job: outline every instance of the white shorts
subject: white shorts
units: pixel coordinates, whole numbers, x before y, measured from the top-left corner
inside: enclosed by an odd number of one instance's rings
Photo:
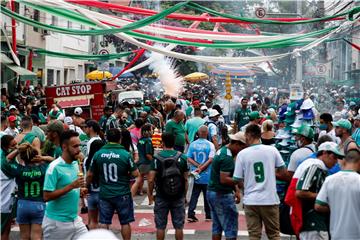
[[[304,232],[300,232],[300,240],[307,240],[311,239],[322,240],[329,240],[329,236],[328,232],[324,231],[302,231]]]
[[[43,239],[46,240],[52,240],[56,239],[67,240],[75,240],[88,231],[85,225],[82,220],[82,218],[78,216],[74,221],[70,222],[62,222],[51,219],[46,216],[44,216],[43,223],[42,222],[43,234]]]

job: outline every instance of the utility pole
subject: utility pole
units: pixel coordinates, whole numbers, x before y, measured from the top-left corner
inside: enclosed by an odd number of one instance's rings
[[[303,73],[302,56],[301,55],[296,57],[296,74],[295,83],[302,83]],[[302,17],[302,0],[298,0],[296,1],[297,7],[297,15],[300,17]],[[299,25],[299,29],[297,30],[301,31],[301,25]]]

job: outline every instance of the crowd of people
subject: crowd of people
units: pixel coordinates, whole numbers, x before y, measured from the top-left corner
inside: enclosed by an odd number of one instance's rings
[[[212,240],[221,239],[224,232],[226,239],[236,239],[239,227],[237,206],[242,200],[250,239],[261,239],[263,225],[268,239],[280,239],[280,232],[297,236],[301,239],[360,239],[360,149],[360,102],[348,101],[341,96],[334,94],[334,111],[318,107],[319,100],[315,94],[307,94],[301,99],[293,100],[272,90],[274,94],[263,95],[261,89],[245,92],[235,102],[234,110],[224,102],[218,93],[198,88],[187,89],[178,97],[165,95],[147,98],[143,101],[131,100],[120,103],[110,98],[99,121],[83,118],[83,109],[79,107],[66,110],[55,104],[48,109],[45,102],[42,87],[32,88],[24,87],[19,96],[8,98],[5,91],[1,96],[1,229],[2,239],[8,239],[13,218],[19,224],[21,239],[77,239],[91,230],[99,228],[110,228],[114,214],[118,215],[123,239],[131,239],[131,223],[135,221],[135,196],[146,194],[150,205],[154,205],[154,217],[157,239],[164,239],[169,211],[175,232],[175,239],[183,239],[184,222],[204,221],[195,212],[200,194],[204,197],[205,221],[212,221]],[[79,212],[88,214],[88,222],[84,224]],[[156,144],[155,137],[161,135],[161,144]]]

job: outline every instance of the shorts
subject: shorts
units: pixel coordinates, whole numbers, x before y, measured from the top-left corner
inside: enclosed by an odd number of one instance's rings
[[[114,213],[115,209],[116,210],[119,218],[119,221],[121,225],[125,225],[135,221],[134,214],[133,200],[130,193],[126,195],[120,196],[108,199],[100,199],[99,203],[99,207],[100,217],[99,222],[102,224],[112,224],[112,220]]]
[[[81,217],[77,216],[73,221],[67,222],[61,222],[48,218],[45,214],[42,225],[43,233],[43,240],[69,240],[80,239],[80,237],[88,231]]]
[[[88,205],[88,209],[91,210],[98,210],[99,208],[99,192],[90,192],[88,198],[87,197]]]
[[[141,174],[146,174],[150,172],[150,164],[142,164],[138,166],[138,168]]]
[[[238,230],[238,212],[235,204],[234,195],[230,193],[228,194],[223,194],[207,190],[207,197],[210,207],[211,211],[212,223],[212,235],[221,235],[224,230],[225,238],[236,238]]]
[[[16,220],[18,224],[42,224],[45,210],[46,206],[45,202],[19,199],[17,203],[17,211]]]
[[[166,229],[169,211],[170,210],[173,227],[176,229],[183,229],[184,225],[185,217],[185,199],[184,197],[177,200],[166,200],[160,197],[156,196],[155,201],[154,211],[155,217],[155,222],[156,228],[162,230]]]

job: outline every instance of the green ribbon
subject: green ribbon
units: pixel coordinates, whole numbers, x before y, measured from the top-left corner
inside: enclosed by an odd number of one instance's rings
[[[294,46],[301,46],[307,44],[312,41],[305,41],[297,42],[299,40],[316,36],[327,33],[335,29],[337,27],[332,27],[305,34],[299,36],[289,37],[284,39],[253,43],[247,43],[229,42],[219,41],[210,44],[177,40],[152,36],[140,33],[129,31],[125,33],[137,38],[154,41],[165,43],[173,43],[181,45],[202,47],[219,48],[234,48],[239,49],[262,48],[280,48]],[[106,34],[119,32],[119,30],[123,30],[125,28],[115,28],[100,30],[101,29],[87,30],[79,30],[63,28],[49,25],[26,18],[1,6],[2,13],[10,17],[13,17],[19,21],[33,26],[55,32],[73,35],[101,35],[105,32]],[[49,11],[53,14],[59,15],[70,20],[79,22],[83,24],[90,25],[89,20],[80,14],[68,10],[43,7],[39,7],[44,11]],[[174,9],[170,11],[166,11],[166,14],[170,14]],[[186,2],[181,4],[185,6]],[[176,6],[181,7],[177,4]]]
[[[292,22],[288,22],[272,20],[268,20],[252,18],[241,17],[229,14],[218,12],[195,3],[191,2],[189,2],[187,6],[187,7],[195,9],[202,12],[205,12],[213,14],[213,15],[223,17],[237,20],[247,22],[263,24],[275,24],[292,25],[299,24],[314,23],[331,19],[343,16],[348,15],[350,20],[352,20],[354,14],[360,12],[360,7],[356,7],[346,12],[330,16],[319,18],[307,20],[298,21]]]
[[[75,35],[101,35],[112,34],[116,33],[125,32],[143,27],[164,18],[168,15],[178,10],[184,6],[188,4],[188,2],[180,2],[174,6],[160,13],[140,20],[129,24],[121,28],[100,29],[88,30],[83,30],[67,29],[55,26],[48,25],[43,23],[31,20],[25,17],[11,11],[5,7],[1,6],[1,12],[10,17],[16,19],[16,20],[33,26],[51,31]],[[82,22],[89,26],[91,21],[85,18],[80,18],[78,14],[74,14],[74,12],[62,9],[58,12],[56,8],[52,8],[41,6],[37,6],[37,8],[42,9],[47,12],[56,13],[57,11],[57,15],[60,15],[65,18],[70,19],[73,21]],[[35,5],[27,2],[25,4],[33,6]],[[94,26],[94,24],[91,25]]]
[[[80,60],[100,61],[104,61],[108,60],[117,59],[131,55],[133,53],[132,51],[113,54],[95,55],[88,55],[72,54],[60,52],[56,52],[50,51],[43,49],[34,49],[34,52],[38,54],[46,55],[56,57],[64,58],[68,58]]]

